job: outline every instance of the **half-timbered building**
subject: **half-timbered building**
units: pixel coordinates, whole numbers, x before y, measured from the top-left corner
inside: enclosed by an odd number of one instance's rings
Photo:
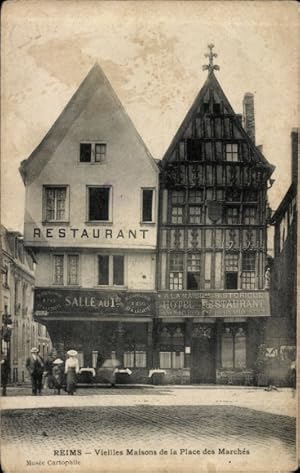
[[[210,44],[209,62],[207,79],[174,137],[161,162],[158,255],[158,315],[154,344],[154,357],[157,366],[165,370],[169,381],[185,383],[214,383],[251,384],[254,380],[256,359],[258,347],[262,340],[264,320],[270,315],[268,284],[266,280],[267,211],[267,192],[268,182],[273,169],[255,143],[254,96],[247,92],[243,102],[243,116],[234,112],[215,75],[214,54]]]

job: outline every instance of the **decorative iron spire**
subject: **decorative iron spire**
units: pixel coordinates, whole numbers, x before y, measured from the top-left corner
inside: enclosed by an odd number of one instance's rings
[[[209,58],[209,63],[208,65],[204,65],[202,66],[202,70],[208,70],[209,73],[213,72],[213,70],[218,70],[221,68],[217,65],[213,64],[213,60],[217,57],[217,54],[212,51],[214,47],[214,44],[209,44],[208,47],[210,51],[211,52],[204,54],[206,55],[204,56]]]

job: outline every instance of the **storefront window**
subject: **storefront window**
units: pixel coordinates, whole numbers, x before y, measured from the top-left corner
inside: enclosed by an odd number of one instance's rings
[[[222,348],[221,352],[222,356],[222,367],[232,369],[236,368],[239,369],[246,367],[246,335],[244,329],[241,327],[235,328],[226,327],[222,337]]]
[[[124,352],[124,366],[130,368],[146,368],[147,364],[147,358],[146,351],[126,351],[128,352]]]
[[[160,333],[160,368],[165,369],[177,369],[184,368],[184,339],[183,328],[179,326],[171,326],[164,326]]]

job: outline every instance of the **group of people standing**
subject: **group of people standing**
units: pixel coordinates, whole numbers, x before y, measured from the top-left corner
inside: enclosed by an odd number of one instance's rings
[[[45,362],[41,356],[40,357],[38,348],[35,347],[31,349],[31,353],[26,362],[26,367],[30,375],[32,384],[32,394],[34,395],[41,394],[43,386],[43,380],[46,380],[47,387],[54,389],[54,393],[59,394],[63,388],[69,395],[73,395],[76,390],[77,382],[77,375],[79,372],[79,364],[76,350],[70,350],[66,353],[68,357],[65,362],[60,358],[55,357],[57,352],[53,351]]]

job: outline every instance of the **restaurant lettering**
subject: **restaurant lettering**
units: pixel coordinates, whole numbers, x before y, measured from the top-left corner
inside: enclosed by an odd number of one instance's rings
[[[166,316],[197,317],[214,317],[237,316],[270,316],[269,295],[268,291],[236,292],[217,291],[207,292],[190,292],[180,291],[176,292],[166,291],[158,293],[158,313],[159,317]]]
[[[105,315],[130,315],[134,314],[138,315],[155,316],[155,300],[153,294],[145,293],[128,293],[124,291],[116,291],[112,292],[93,290],[49,289],[36,288],[34,302],[34,311],[36,316],[42,316],[55,314],[72,315],[79,314],[83,316],[86,314]]]
[[[147,229],[131,229],[127,230],[123,229],[99,228],[92,228],[90,227],[81,229],[77,228],[49,227],[42,231],[39,227],[33,227],[33,238],[36,239],[44,238],[51,239],[63,239],[67,238],[88,240],[91,239],[106,239],[108,240],[113,239],[120,240],[129,239],[133,240],[142,239],[144,240],[147,239],[149,230]]]
[[[76,297],[72,298],[68,297],[65,297],[65,302],[66,306],[79,307],[104,307],[108,308],[109,307],[113,308],[117,306],[115,299],[112,297],[110,298],[97,300],[95,297]]]

